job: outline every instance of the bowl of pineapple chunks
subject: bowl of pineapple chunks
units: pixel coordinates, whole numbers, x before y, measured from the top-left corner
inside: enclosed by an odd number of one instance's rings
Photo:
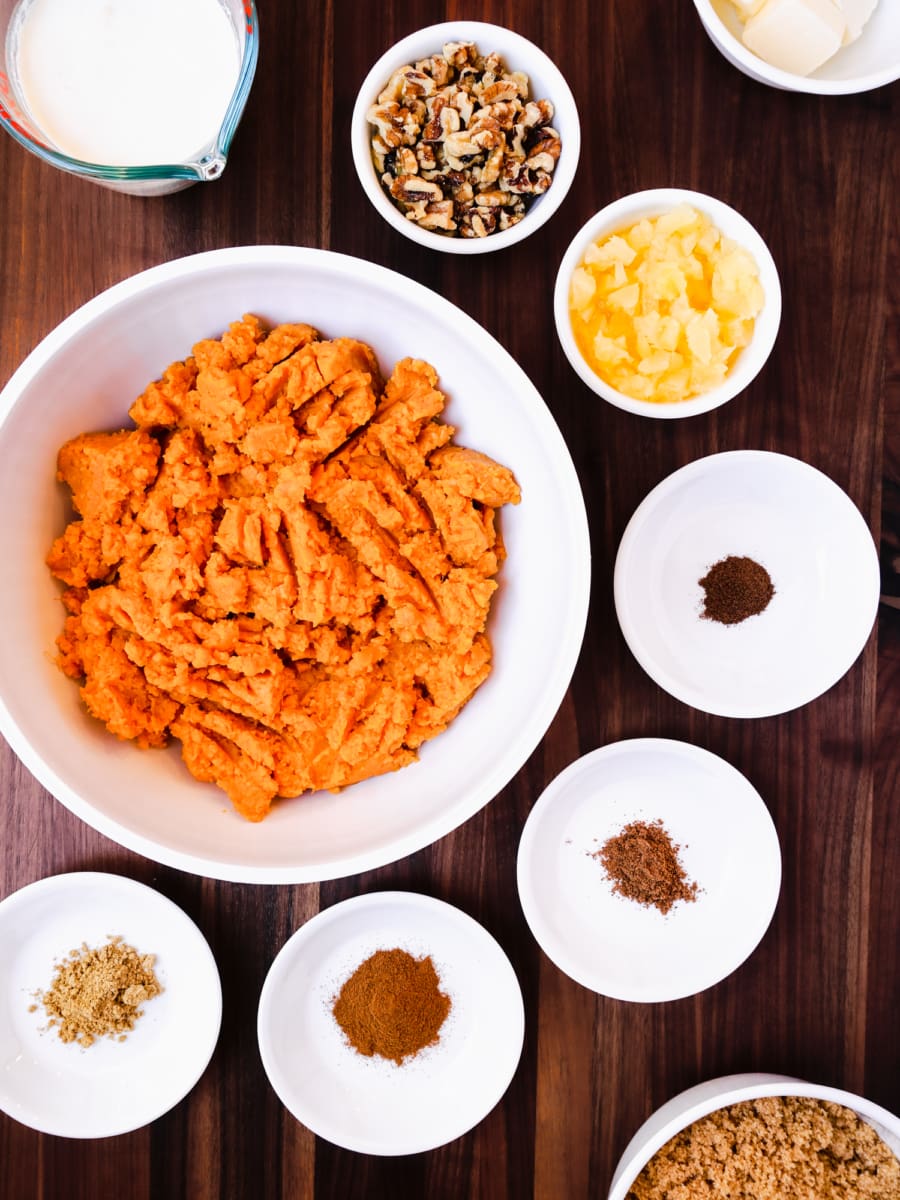
[[[777,269],[763,238],[739,212],[711,196],[683,189],[655,189],[628,195],[608,205],[586,222],[570,243],[558,271],[554,296],[554,314],[558,336],[570,364],[586,385],[610,403],[631,413],[660,418],[678,418],[710,411],[742,392],[762,369],[774,345],[781,317],[781,292]]]

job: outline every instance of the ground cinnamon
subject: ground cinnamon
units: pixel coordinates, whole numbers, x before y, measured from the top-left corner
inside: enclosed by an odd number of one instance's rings
[[[714,564],[699,582],[705,593],[702,617],[728,625],[735,624],[760,613],[767,607],[775,591],[770,575],[764,567],[749,557],[730,555]]]
[[[361,963],[341,988],[333,1003],[333,1015],[353,1049],[367,1057],[377,1055],[400,1064],[406,1059],[439,1040],[439,1032],[451,1008],[450,998],[440,990],[440,980],[431,957],[417,959],[401,948],[376,951]]]
[[[654,906],[666,915],[677,901],[694,902],[700,889],[696,883],[689,880],[678,858],[679,846],[672,841],[661,820],[650,821],[633,821],[604,843],[595,853],[613,884],[613,892],[646,906]]]

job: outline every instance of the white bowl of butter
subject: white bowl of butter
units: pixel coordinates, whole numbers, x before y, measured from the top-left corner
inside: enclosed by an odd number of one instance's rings
[[[758,81],[779,89],[817,94],[847,94],[872,90],[900,78],[900,0],[693,0],[708,36],[727,60],[745,74]]]

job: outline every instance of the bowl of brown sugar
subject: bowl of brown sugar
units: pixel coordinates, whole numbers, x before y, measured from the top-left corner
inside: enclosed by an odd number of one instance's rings
[[[808,1200],[829,1200],[837,1196],[892,1200],[900,1194],[900,1118],[870,1100],[846,1091],[777,1074],[757,1073],[722,1077],[701,1083],[673,1097],[646,1120],[627,1146],[617,1166],[607,1200],[653,1200],[675,1194],[683,1200],[705,1200],[710,1196],[728,1195],[733,1200],[758,1200],[762,1197],[804,1197]]]
[[[573,980],[605,996],[636,1002],[661,1002],[692,995],[722,980],[748,957],[765,933],[775,909],[780,886],[781,860],[777,834],[764,802],[748,780],[724,760],[691,744],[665,739],[634,739],[607,745],[580,758],[552,780],[534,806],[522,832],[518,857],[518,890],[526,920],[545,954]]]
[[[457,1138],[480,1122],[503,1096],[517,1067],[524,1038],[524,1006],[516,975],[502,948],[482,926],[452,905],[414,892],[380,892],[358,896],[328,908],[304,924],[285,944],[270,968],[259,999],[258,1030],[260,1053],[270,1084],[288,1111],[317,1135],[343,1148],[369,1154],[396,1155],[424,1152]]]

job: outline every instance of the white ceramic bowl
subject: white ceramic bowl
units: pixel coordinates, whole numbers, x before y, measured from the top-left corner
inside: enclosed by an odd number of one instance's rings
[[[760,1073],[748,1073],[721,1077],[701,1083],[677,1095],[659,1108],[638,1130],[627,1146],[616,1168],[607,1200],[623,1200],[645,1165],[661,1147],[687,1126],[714,1111],[743,1101],[772,1096],[800,1096],[830,1101],[853,1110],[873,1127],[896,1154],[900,1154],[900,1119],[878,1105],[861,1097],[837,1088],[814,1084],[783,1075]]]
[[[637,661],[658,684],[676,698],[700,710],[727,717],[756,718],[777,715],[812,701],[840,680],[863,650],[877,617],[880,587],[879,555],[865,519],[846,493],[822,472],[791,456],[756,450],[738,450],[707,456],[676,470],[653,489],[637,508],[622,536],[614,570],[615,607],[622,632]],[[731,626],[701,617],[704,592],[699,582],[712,565],[731,555],[751,557],[769,572],[775,591],[764,611]]]
[[[900,78],[900,0],[881,0],[856,41],[841,49],[828,61],[808,76],[795,75],[770,65],[747,48],[741,40],[742,23],[734,6],[727,0],[694,0],[695,7],[708,36],[727,61],[754,80],[782,90],[827,95],[858,93],[878,88]]]
[[[345,1149],[388,1156],[421,1153],[460,1137],[484,1118],[503,1096],[518,1066],[524,1039],[524,1008],[520,986],[509,959],[494,938],[471,917],[443,901],[412,892],[376,892],[354,897],[316,914],[287,941],[269,969],[260,997],[257,1028],[261,1058],[271,1085],[290,1113],[319,1136]],[[335,995],[360,964],[378,949],[399,948],[419,959],[430,956],[452,1006],[436,1042],[399,1065],[377,1056],[363,1057],[351,1047],[331,1014]]]
[[[0,395],[0,562],[14,583],[0,598],[0,730],[39,781],[77,815],[120,844],[166,864],[203,875],[246,882],[302,882],[352,874],[396,860],[445,835],[489,801],[519,769],[543,736],[565,692],[582,642],[589,592],[589,544],[583,499],[570,455],[546,405],[513,359],[471,318],[422,286],[373,264],[318,250],[275,246],[215,251],[155,267],[104,292],[64,321],[29,356]],[[54,482],[57,447],[82,431],[123,427],[133,398],[173,360],[184,358],[198,339],[217,335],[245,311],[269,321],[310,321],[326,335],[356,335],[374,346],[384,371],[408,354],[434,363],[449,401],[446,413],[461,443],[487,453],[513,468],[524,494],[520,506],[509,506],[500,519],[507,553],[487,628],[494,647],[493,673],[445,733],[425,746],[419,763],[332,794],[323,791],[277,805],[264,822],[253,826],[232,812],[224,793],[189,776],[177,748],[149,753],[117,739],[86,714],[75,685],[51,661],[64,614],[43,557],[70,515],[65,490]]]
[[[539,47],[511,29],[476,21],[451,21],[424,28],[402,39],[382,55],[367,74],[358,94],[351,120],[351,139],[353,159],[363,190],[380,215],[398,232],[425,247],[455,254],[478,254],[498,250],[521,241],[545,224],[562,203],[573,181],[580,153],[580,124],[574,97],[561,71]],[[548,190],[531,204],[523,220],[508,229],[478,239],[450,236],[427,230],[405,217],[382,187],[371,156],[371,127],[365,115],[396,69],[440,51],[448,41],[474,41],[480,53],[499,52],[508,70],[526,72],[531,83],[531,99],[548,98],[556,108],[552,125],[561,135],[561,152]]]
[[[518,893],[532,934],[549,958],[577,983],[614,999],[643,1003],[671,1001],[705,990],[730,974],[752,953],[770,924],[780,891],[781,859],[778,837],[767,807],[748,779],[723,759],[694,745],[669,739],[641,738],[610,744],[579,758],[551,781],[530,812],[521,836],[517,867]],[[661,821],[679,850],[679,861],[699,890],[694,902],[677,902],[667,914],[614,893],[611,882],[594,855],[604,842],[634,820]]]
[[[98,1138],[120,1134],[145,1126],[177,1104],[203,1075],[218,1040],[222,1011],[222,990],[214,957],[202,933],[187,915],[163,894],[124,876],[94,872],[76,872],[48,877],[20,889],[0,902],[0,1064],[0,1109],[21,1123],[45,1133],[74,1138]],[[141,953],[156,955],[154,970],[163,991],[142,1005],[142,1015],[123,1042],[103,1037],[87,1048],[61,1042],[40,1003],[32,1013],[33,993],[50,988],[55,964],[84,942],[93,949],[105,945],[111,936],[120,936]]]
[[[781,290],[777,269],[766,244],[754,227],[737,211],[723,202],[702,193],[676,188],[664,188],[639,192],[620,198],[603,208],[586,222],[572,240],[561,261],[554,290],[554,318],[561,345],[572,367],[589,388],[613,405],[637,415],[668,419],[691,416],[709,411],[723,404],[745,389],[762,369],[773,347],[781,319]],[[619,232],[642,219],[657,217],[681,204],[689,204],[705,214],[725,234],[750,252],[756,262],[765,296],[763,309],[756,319],[751,343],[743,349],[721,385],[694,397],[679,402],[657,403],[629,397],[606,383],[586,362],[573,336],[569,310],[569,295],[572,276],[589,245],[599,239]]]

